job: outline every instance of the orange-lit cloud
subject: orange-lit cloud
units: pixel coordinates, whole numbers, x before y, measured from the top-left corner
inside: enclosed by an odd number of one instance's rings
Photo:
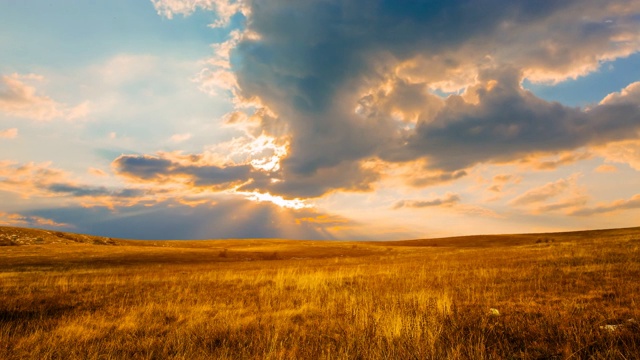
[[[614,173],[618,171],[618,169],[616,166],[608,164],[603,164],[599,166],[593,171],[600,173]]]
[[[12,116],[42,121],[52,120],[57,118],[71,120],[84,117],[89,113],[89,104],[85,102],[74,107],[70,107],[65,104],[60,103],[47,96],[38,94],[35,86],[28,84],[41,82],[45,79],[42,76],[33,74],[23,75],[14,74],[10,75],[3,75],[0,79],[0,111]]]
[[[89,167],[87,171],[91,174],[97,176],[101,177],[108,176],[108,174],[104,171],[103,170],[92,167]]]
[[[395,203],[392,208],[395,210],[402,209],[431,209],[435,208],[440,209],[445,209],[454,213],[472,217],[482,217],[501,218],[502,216],[492,210],[485,207],[473,204],[466,204],[461,202],[461,197],[455,193],[448,192],[441,197],[435,197],[425,200],[401,200]]]
[[[547,200],[558,196],[565,193],[571,189],[577,187],[576,183],[579,175],[574,175],[565,179],[560,179],[554,182],[547,183],[542,186],[531,189],[511,200],[511,205],[520,206],[543,202]]]
[[[562,211],[566,214],[571,213],[577,209],[586,205],[589,199],[584,187],[578,184],[578,180],[581,174],[574,174],[574,175],[545,184],[528,190],[511,200],[509,204],[515,207],[523,207],[533,214],[542,214],[552,212]]]
[[[576,216],[589,216],[603,214],[625,210],[640,209],[640,194],[637,194],[628,199],[623,199],[617,200],[607,203],[602,203],[596,206],[592,207],[584,207],[574,210],[569,214]]]
[[[614,142],[601,146],[597,147],[593,150],[609,162],[626,164],[638,171],[640,171],[640,140],[629,140],[627,141]]]
[[[73,226],[69,224],[61,223],[54,221],[54,220],[42,217],[29,215],[25,215],[17,213],[12,213],[0,212],[0,225],[7,226],[34,227],[58,227],[73,228]]]
[[[396,179],[397,186],[407,186],[418,188],[448,184],[464,178],[469,174],[467,170],[460,170],[449,172],[430,168],[428,161],[419,158],[418,160],[400,163],[390,163],[380,160],[377,163],[376,170],[380,172],[382,177],[386,180],[392,179]]]
[[[595,155],[587,151],[564,151],[553,155],[543,154],[533,154],[516,162],[525,167],[530,167],[537,170],[554,170],[562,166],[566,166],[583,160],[587,160],[593,157]]]
[[[446,193],[443,197],[426,200],[402,200],[396,203],[393,207],[394,209],[407,208],[423,208],[428,207],[451,206],[457,204],[461,201],[459,194],[450,193]]]
[[[10,129],[0,130],[0,138],[7,139],[13,139],[17,137],[18,135],[18,129],[16,128],[8,128]]]
[[[39,198],[57,198],[64,202],[71,204],[79,204],[86,207],[101,206],[113,209],[117,206],[130,206],[142,203],[152,204],[164,201],[168,198],[167,189],[161,189],[129,188],[109,188],[102,186],[84,184],[73,179],[71,175],[64,171],[52,167],[50,163],[29,163],[23,164],[7,161],[0,161],[0,191],[18,194],[24,199]]]
[[[486,201],[496,201],[506,196],[509,192],[513,191],[513,187],[518,184],[523,180],[522,176],[502,173],[493,176],[491,180],[490,185],[485,189],[491,193],[491,197]]]
[[[605,104],[628,103],[632,103],[640,105],[640,81],[630,84],[619,92],[615,92],[608,95],[599,103],[601,104]]]

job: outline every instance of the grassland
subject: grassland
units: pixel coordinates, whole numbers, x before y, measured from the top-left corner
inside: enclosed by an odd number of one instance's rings
[[[638,359],[640,354],[640,228],[556,234],[485,236],[380,243],[264,240],[210,241],[134,241],[16,228],[0,228],[0,281],[0,359],[164,359],[512,359]]]

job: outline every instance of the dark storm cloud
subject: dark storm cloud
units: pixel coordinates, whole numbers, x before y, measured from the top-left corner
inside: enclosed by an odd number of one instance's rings
[[[311,122],[309,130],[314,130],[313,125],[319,121],[324,123],[316,125],[331,134],[330,126],[346,126],[344,119],[321,118],[316,120],[310,114],[326,114],[334,105],[342,87],[355,78],[385,76],[378,67],[387,53],[396,59],[405,59],[425,52],[436,54],[455,48],[472,39],[487,37],[506,19],[523,25],[567,6],[572,2],[541,1],[373,1],[355,0],[351,1],[315,1],[293,2],[288,1],[250,2],[253,11],[247,27],[261,36],[260,40],[243,40],[235,51],[236,73],[242,90],[247,97],[258,95],[280,111],[293,110],[299,117],[291,122]],[[302,133],[307,128],[299,128]]]
[[[379,173],[374,169],[370,169],[364,168],[358,164],[348,161],[344,161],[332,167],[321,168],[310,174],[284,173],[286,181],[271,183],[265,188],[271,192],[278,194],[284,194],[290,197],[299,197],[304,198],[321,196],[326,193],[339,189],[346,191],[361,192],[372,190],[371,184],[379,179]]]
[[[288,104],[304,113],[323,112],[330,107],[340,86],[349,80],[374,71],[379,52],[384,52],[402,60],[426,52],[433,54],[442,53],[449,49],[455,49],[471,39],[490,38],[503,22],[510,21],[522,26],[550,15],[570,5],[575,1],[504,1],[500,0],[432,1],[378,1],[362,0],[340,1],[249,1],[252,11],[247,27],[261,36],[261,40],[244,40],[236,50],[237,74],[243,91],[268,99],[288,96]]]
[[[261,178],[265,176],[263,173],[255,172],[250,165],[242,165],[221,167],[212,165],[198,165],[199,158],[195,157],[191,163],[183,161],[179,162],[164,158],[138,155],[123,155],[114,160],[113,165],[117,173],[142,182],[161,182],[172,178],[181,176],[189,178],[193,186],[202,187],[249,181],[253,177]]]
[[[492,90],[478,89],[479,104],[468,104],[460,97],[455,95],[448,98],[445,105],[432,122],[418,124],[416,132],[407,139],[407,145],[399,148],[398,153],[391,152],[385,155],[390,160],[409,160],[422,157],[428,158],[431,167],[451,171],[463,169],[482,162],[495,162],[516,160],[529,153],[542,152],[557,152],[589,145],[596,145],[623,139],[634,138],[640,129],[640,108],[635,103],[602,104],[589,111],[566,107],[558,103],[545,102],[519,87],[517,77],[497,78]]]
[[[638,30],[640,5],[622,1],[540,1],[536,0],[502,1],[495,0],[435,1],[247,1],[251,10],[246,27],[259,36],[243,38],[231,55],[241,95],[247,98],[257,96],[287,124],[290,135],[289,155],[282,161],[281,181],[271,188],[281,194],[315,196],[334,190],[365,189],[380,177],[374,170],[359,167],[359,162],[373,157],[399,163],[428,158],[430,167],[451,172],[464,169],[482,162],[508,161],[526,154],[560,151],[632,137],[638,129],[638,108],[632,105],[598,106],[587,112],[544,101],[521,89],[519,84],[524,76],[557,81],[596,69],[603,59],[611,59],[637,51],[637,40],[627,37]],[[482,76],[485,83],[492,79],[487,70],[497,73],[495,88],[478,92],[478,105],[454,95],[440,106],[431,106],[439,101],[423,90],[432,84],[448,80],[467,70],[469,80]],[[412,99],[409,104],[397,99],[383,106],[375,88],[391,79],[393,88],[405,85],[402,98]],[[422,119],[413,130],[402,129],[393,118],[393,109],[400,111],[409,108]],[[401,71],[396,69],[397,64],[415,60],[414,64]],[[365,101],[369,108],[358,114],[354,110]],[[411,86],[407,86],[409,79],[399,79],[404,71],[411,76]],[[329,183],[323,180],[327,173],[333,174]],[[424,98],[424,108],[415,105]],[[353,171],[341,171],[349,165]]]
[[[162,175],[170,173],[172,165],[170,160],[150,156],[124,155],[115,159],[113,163],[117,170],[120,174],[136,178],[148,180],[155,179]]]
[[[271,1],[245,0],[241,8],[246,17],[246,34],[233,41],[230,62],[238,99],[265,106],[252,115],[254,137],[263,133],[288,143],[287,154],[281,159],[279,170],[267,173],[246,165],[216,166],[201,163],[199,159],[180,162],[160,156],[121,156],[113,162],[117,172],[139,182],[170,182],[172,177],[188,178],[192,186],[230,187],[242,184],[242,190],[266,192],[290,197],[315,197],[335,191],[369,191],[385,174],[384,166],[365,166],[368,160],[379,160],[412,166],[414,161],[426,164],[423,172],[406,177],[409,185],[429,186],[462,178],[475,164],[504,162],[571,151],[583,147],[637,137],[640,124],[638,101],[626,95],[585,110],[546,101],[520,88],[521,80],[557,82],[594,72],[602,63],[640,51],[640,4],[636,1],[604,0],[453,0],[445,1],[345,0]],[[555,167],[575,161],[568,159],[544,166]],[[441,94],[458,92],[444,99]]]

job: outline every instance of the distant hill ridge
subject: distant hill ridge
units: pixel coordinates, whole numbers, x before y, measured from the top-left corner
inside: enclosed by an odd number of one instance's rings
[[[108,237],[104,237],[64,232],[48,230],[28,228],[12,227],[6,227],[0,226],[0,246],[13,246],[30,245],[53,244],[62,243],[60,244],[76,243],[80,243],[100,245],[119,245],[118,241]]]
[[[511,245],[515,246],[536,243],[548,243],[574,241],[582,239],[606,238],[615,239],[631,237],[640,241],[640,227],[631,227],[627,228],[588,230],[561,232],[537,233],[513,234],[481,235],[458,236],[454,237],[408,240],[384,242],[396,246],[430,246],[485,247]]]
[[[574,231],[566,232],[517,234],[483,235],[476,235],[423,239],[375,242],[376,244],[385,245],[417,247],[435,247],[444,246],[467,247],[485,247],[510,245],[514,246],[535,243],[547,243],[571,241],[596,237],[601,238],[607,238],[632,237],[640,240],[640,227],[632,227],[628,228]],[[56,244],[69,244],[73,243],[99,245],[131,245],[136,242],[147,243],[154,240],[127,240],[105,237],[42,229],[0,226],[0,246],[14,246]]]

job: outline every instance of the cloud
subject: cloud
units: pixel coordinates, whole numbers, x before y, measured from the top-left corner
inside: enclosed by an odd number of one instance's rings
[[[408,183],[413,186],[418,187],[422,187],[434,185],[438,185],[444,183],[450,182],[461,178],[468,175],[467,171],[463,170],[460,170],[451,172],[439,171],[428,171],[425,173],[421,173],[415,174],[408,179]]]
[[[634,82],[619,92],[615,92],[608,95],[599,103],[601,104],[611,104],[630,103],[640,105],[640,82]]]
[[[44,227],[48,228],[52,227],[59,228],[73,228],[73,226],[69,224],[57,222],[51,219],[38,216],[30,215],[26,215],[15,213],[0,212],[0,225],[7,226],[32,227]]]
[[[10,129],[0,130],[0,138],[9,139],[13,139],[17,137],[18,135],[18,129],[16,128],[8,128]]]
[[[421,208],[430,207],[447,206],[451,206],[459,203],[461,199],[458,194],[450,193],[446,193],[443,197],[426,200],[418,201],[420,200],[402,200],[396,203],[393,208],[395,209],[406,208]]]
[[[92,197],[100,197],[107,196],[115,198],[138,198],[145,194],[145,191],[140,189],[120,189],[114,190],[104,187],[80,185],[75,185],[67,183],[54,183],[46,186],[45,189],[54,194],[70,195],[77,198]]]
[[[103,170],[91,167],[89,167],[87,171],[90,174],[101,177],[107,176],[107,173],[104,171]]]
[[[551,157],[545,156],[544,155],[540,156],[533,155],[527,158],[517,161],[520,163],[538,170],[554,170],[560,167],[572,164],[576,162],[589,159],[593,157],[593,154],[587,151],[570,151],[568,152],[561,152]]]
[[[190,139],[193,136],[189,133],[183,133],[181,134],[175,134],[170,137],[170,141],[177,143],[185,141]]]
[[[376,235],[369,234],[363,226],[347,218],[317,210],[298,201],[296,206],[287,206],[295,202],[275,197],[268,199],[264,197],[269,194],[219,192],[196,188],[241,177],[225,172],[225,168],[210,166],[195,166],[173,153],[174,159],[156,163],[152,159],[149,166],[137,167],[138,172],[143,168],[148,170],[133,174],[140,183],[135,187],[112,187],[89,185],[73,180],[68,173],[52,167],[50,163],[32,163],[22,164],[0,160],[0,190],[39,200],[44,199],[56,199],[54,208],[29,211],[22,214],[0,213],[0,223],[7,225],[42,227],[73,227],[75,231],[114,237],[149,239],[246,238],[331,239],[344,238],[375,239]],[[166,169],[174,177],[179,173],[192,179],[183,187],[157,183]],[[150,158],[142,157],[136,160],[148,162]],[[126,164],[131,158],[121,159],[121,164]]]
[[[575,175],[565,179],[560,179],[554,182],[550,182],[538,187],[529,190],[510,201],[510,204],[516,206],[524,206],[542,202],[563,194],[568,190],[576,187],[577,175]]]
[[[581,175],[579,173],[556,181],[547,183],[541,186],[533,188],[512,199],[507,205],[518,207],[524,207],[530,214],[546,214],[560,211],[569,216],[578,209],[582,208],[588,203],[590,196],[586,193],[586,189],[578,184],[577,181]]]
[[[602,164],[595,169],[595,172],[602,173],[614,173],[618,171],[618,168],[615,166],[607,164]]]
[[[625,140],[627,141],[612,142],[595,148],[595,152],[606,160],[610,162],[627,164],[634,169],[640,171],[640,140]]]
[[[0,190],[19,194],[26,198],[39,193],[42,190],[40,185],[44,185],[63,180],[66,176],[64,172],[58,169],[54,169],[50,168],[51,163],[34,163],[32,162],[24,164],[8,161],[0,161]]]
[[[232,0],[151,0],[158,14],[166,17],[170,19],[175,15],[178,14],[185,16],[189,15],[196,11],[199,8],[207,10],[212,10],[217,14],[218,18],[211,26],[216,27],[226,26],[233,15],[239,12],[246,11],[242,4],[243,2],[239,0],[236,1]]]
[[[202,193],[211,196],[219,192],[231,193],[259,202],[269,202],[284,207],[299,209],[308,206],[290,190],[286,198],[273,193],[278,188],[279,179],[261,167],[265,164],[217,164],[214,159],[201,155],[184,155],[180,153],[158,153],[157,156],[141,155],[122,155],[113,161],[112,166],[116,174],[135,184],[146,185],[154,188],[166,186],[177,196],[183,196],[189,193]],[[299,191],[318,191],[305,188]]]
[[[122,155],[113,161],[112,165],[116,174],[126,177],[131,180],[144,183],[144,182],[165,183],[174,181],[196,187],[205,187],[222,185],[226,188],[231,188],[248,181],[253,177],[261,179],[264,175],[256,171],[249,165],[239,165],[219,166],[207,164],[197,164],[202,158],[196,155],[192,157],[193,162],[179,162],[167,157],[143,155]]]
[[[561,152],[631,137],[638,131],[638,108],[625,104],[607,104],[585,111],[545,101],[522,89],[519,83],[526,77],[535,81],[557,81],[582,75],[597,69],[601,62],[630,54],[640,49],[636,34],[639,24],[628,16],[640,9],[629,4],[623,12],[616,2],[570,2],[540,4],[534,1],[471,3],[457,1],[438,3],[420,1],[404,4],[383,1],[374,3],[323,1],[292,2],[275,1],[267,3],[247,2],[251,9],[247,29],[260,37],[242,39],[231,53],[240,95],[248,99],[257,98],[286,123],[291,141],[289,154],[283,161],[283,190],[290,178],[314,181],[314,176],[349,161],[355,165],[374,157],[395,163],[426,159],[430,169],[453,173],[483,163],[513,161],[532,154]],[[429,90],[455,87],[450,78],[456,78],[457,88],[465,91],[463,96],[452,95],[444,101]],[[577,159],[562,159],[556,163],[541,164],[548,168],[566,164]],[[336,187],[347,182],[335,179]]]
[[[67,172],[52,167],[50,163],[36,163],[32,162],[23,164],[7,161],[0,161],[0,191],[15,193],[26,199],[35,198],[41,199],[56,198],[61,201],[61,206],[65,204],[80,204],[86,207],[106,207],[112,209],[118,206],[130,206],[138,204],[152,204],[166,201],[170,195],[167,189],[157,188],[134,188],[130,187],[112,188],[85,184],[75,180]]]
[[[564,210],[570,213],[574,212],[576,208],[582,207],[586,205],[588,201],[588,197],[583,195],[577,195],[560,200],[542,205],[535,208],[534,213],[547,213],[562,210]]]
[[[459,195],[455,193],[447,192],[445,195],[427,200],[402,200],[395,203],[392,209],[396,210],[404,208],[420,209],[429,208],[443,208],[453,212],[467,216],[476,217],[476,216],[485,217],[500,218],[504,217],[492,210],[481,206],[470,204],[463,204]]]
[[[0,213],[0,222],[8,225],[42,227],[73,227],[75,231],[117,237],[151,239],[220,238],[290,238],[309,239],[364,238],[375,239],[376,235],[369,234],[363,226],[347,218],[315,209],[300,201],[287,200],[264,193],[222,192],[218,189],[210,190],[211,184],[226,186],[237,179],[244,179],[255,170],[249,165],[237,166],[215,166],[202,157],[177,153],[166,153],[157,158],[122,156],[114,166],[117,175],[127,172],[125,185],[113,187],[90,185],[74,179],[69,173],[53,167],[51,163],[20,163],[0,160],[0,192],[9,192],[31,199],[29,203],[56,204],[51,208],[31,211],[20,214]],[[165,177],[182,179],[183,183],[165,182]],[[134,172],[128,167],[133,162],[141,162],[132,168]]]
[[[46,121],[59,118],[70,120],[86,117],[90,110],[90,106],[88,102],[82,103],[74,107],[70,107],[65,104],[59,103],[47,96],[38,94],[36,88],[28,83],[41,82],[45,79],[41,76],[33,74],[25,75],[13,74],[0,76],[0,111],[12,116],[30,119],[40,121]]]
[[[206,182],[206,176],[226,190],[241,183],[239,190],[267,193],[288,198],[321,196],[338,191],[372,191],[380,180],[393,174],[387,168],[424,164],[422,171],[405,178],[411,186],[431,186],[462,179],[475,165],[519,162],[538,170],[550,170],[591,157],[591,148],[635,138],[640,130],[640,109],[634,101],[635,85],[589,109],[573,108],[539,98],[521,86],[523,80],[554,83],[582,76],[597,70],[603,63],[640,51],[640,4],[614,0],[546,2],[532,0],[471,2],[467,1],[414,1],[410,3],[355,0],[270,1],[154,0],[155,9],[163,16],[187,15],[199,8],[217,13],[223,24],[235,14],[243,14],[245,28],[232,34],[214,48],[214,54],[196,80],[204,91],[214,94],[221,88],[228,90],[236,109],[227,117],[227,124],[245,132],[237,143],[252,142],[261,137],[271,139],[280,151],[272,159],[263,153],[247,152],[241,161],[237,151],[231,164],[198,166],[162,164],[163,158],[130,157],[121,174],[134,178],[158,181]]]
[[[637,194],[628,199],[622,199],[618,200],[608,203],[601,204],[597,206],[593,207],[583,207],[578,209],[571,212],[570,215],[579,216],[590,216],[613,212],[625,210],[637,209],[640,208],[640,194]]]
[[[517,184],[522,181],[522,177],[510,174],[498,174],[493,176],[491,183],[491,185],[486,189],[494,193],[501,193],[504,191],[505,187],[511,184]],[[490,200],[497,200],[499,197],[495,197]]]
[[[310,197],[317,197],[335,191],[364,192],[373,191],[372,184],[378,180],[380,176],[378,169],[368,167],[366,164],[355,164],[348,161],[344,161],[331,167],[325,167],[318,169],[312,174],[302,174],[284,171],[279,174],[283,180],[274,182],[257,182],[244,187],[247,189],[252,189],[258,191],[265,189],[276,194],[282,194],[288,198],[295,197],[309,198]]]
[[[597,145],[624,139],[634,138],[640,129],[640,107],[626,103],[600,105],[588,111],[562,106],[558,103],[550,103],[540,99],[519,86],[517,74],[500,72],[489,75],[490,89],[480,88],[473,90],[479,99],[477,104],[466,102],[462,96],[453,95],[449,97],[443,110],[430,123],[418,123],[415,134],[408,135],[405,145],[399,146],[396,151],[387,154],[390,161],[404,161],[425,156],[432,167],[450,171],[464,169],[479,163],[489,163],[512,162],[531,154],[564,152],[589,145]],[[570,156],[552,163],[538,164],[543,168],[554,168],[560,164],[573,162],[589,156]]]
[[[498,174],[493,176],[493,181],[496,183],[504,184],[512,181],[516,181],[516,177],[514,175],[508,174]]]
[[[453,208],[457,213],[462,214],[469,216],[475,216],[495,218],[504,218],[504,216],[488,208],[482,206],[470,204],[461,204],[454,207]]]

